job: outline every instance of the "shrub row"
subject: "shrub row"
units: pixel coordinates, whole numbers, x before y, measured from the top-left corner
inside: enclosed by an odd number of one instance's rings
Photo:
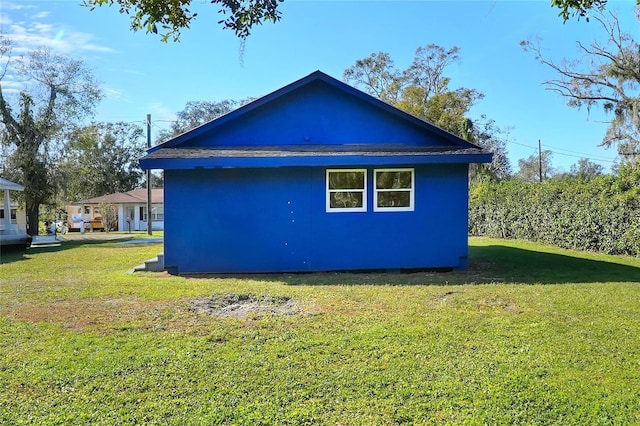
[[[530,183],[514,180],[495,182],[485,180],[474,183],[470,190],[469,224],[469,234],[511,239],[522,239],[555,245],[559,247],[612,254],[640,255],[640,167],[635,170],[623,169],[616,175],[606,175],[587,181],[572,178],[552,179],[544,183]]]

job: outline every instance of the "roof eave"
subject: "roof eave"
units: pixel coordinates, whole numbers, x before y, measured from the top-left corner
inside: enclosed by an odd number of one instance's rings
[[[467,141],[437,126],[385,102],[322,72],[318,70],[304,77],[217,118],[201,125],[161,144],[147,150],[148,155],[160,149],[176,147],[187,141],[252,111],[316,80],[322,81],[334,87],[386,111],[391,114],[397,116],[441,137],[459,147],[464,148],[478,148],[478,146]]]
[[[327,156],[323,155],[311,156],[281,157],[225,157],[203,158],[144,158],[140,160],[141,168],[145,170],[150,169],[179,170],[205,168],[259,168],[282,167],[331,167],[335,166],[404,165],[427,164],[437,164],[488,163],[492,161],[493,154],[484,152],[469,154],[410,155],[363,155],[341,156]]]

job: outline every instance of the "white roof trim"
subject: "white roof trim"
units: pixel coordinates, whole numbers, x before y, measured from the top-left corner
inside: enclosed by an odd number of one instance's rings
[[[0,177],[0,190],[25,191],[24,190],[24,186],[10,181]]]

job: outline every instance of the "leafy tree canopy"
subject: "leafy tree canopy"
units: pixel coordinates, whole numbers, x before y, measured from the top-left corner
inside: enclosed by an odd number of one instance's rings
[[[607,0],[552,0],[551,5],[560,9],[559,16],[561,16],[565,22],[572,16],[584,17],[589,22],[589,13],[592,9],[599,13],[604,9],[607,3]],[[640,5],[640,0],[636,0],[636,4]]]
[[[55,54],[47,49],[32,50],[21,56],[12,57],[12,41],[0,33],[0,135],[11,157],[4,162],[5,167],[9,166],[11,177],[25,185],[24,197],[30,234],[38,233],[39,206],[50,201],[53,195],[52,158],[59,148],[54,142],[63,140],[63,135],[83,119],[91,114],[102,95],[100,89],[91,72],[82,62],[69,57]]]
[[[83,0],[84,4],[93,10],[97,7],[105,5],[112,6],[118,4],[120,13],[125,13],[131,16],[131,30],[136,31],[143,29],[148,33],[160,33],[164,42],[171,38],[175,41],[179,40],[182,29],[188,29],[197,15],[189,9],[194,0]],[[224,17],[217,22],[224,28],[232,30],[241,39],[246,39],[255,25],[268,21],[275,22],[281,19],[281,15],[278,6],[284,0],[210,0],[210,4],[219,6],[218,12]]]
[[[145,140],[143,136],[143,131],[139,126],[129,123],[96,123],[89,126],[80,128],[71,133],[69,140],[58,162],[58,170],[57,179],[61,189],[61,199],[65,201],[76,201],[117,192],[125,192],[141,187],[143,174],[139,166],[137,159],[143,155],[145,147]]]
[[[572,165],[570,169],[570,174],[581,180],[586,181],[592,180],[596,177],[604,174],[604,170],[601,165],[593,162],[586,158],[581,158],[577,163]]]
[[[417,48],[412,64],[404,70],[397,69],[390,55],[384,52],[374,53],[363,59],[357,60],[355,64],[344,71],[343,77],[345,81],[390,104],[446,130],[460,137],[494,152],[494,160],[490,166],[473,166],[471,176],[486,175],[496,178],[504,178],[510,174],[510,167],[507,158],[505,141],[502,137],[502,130],[497,127],[494,121],[483,116],[474,123],[468,116],[471,107],[479,100],[483,98],[483,94],[474,89],[464,88],[450,89],[450,78],[446,76],[445,71],[450,65],[460,62],[459,48],[455,46],[449,49],[433,44]]]
[[[243,101],[229,100],[224,100],[216,102],[202,101],[188,101],[184,109],[176,113],[177,119],[171,125],[169,129],[161,131],[158,135],[157,139],[157,143],[161,143],[206,123],[232,111],[243,104],[247,103],[252,99],[241,100]]]
[[[542,182],[547,180],[555,175],[556,171],[552,166],[552,151],[543,149],[541,154],[533,154],[527,158],[518,160],[518,165],[519,169],[515,175],[516,178],[525,182]]]

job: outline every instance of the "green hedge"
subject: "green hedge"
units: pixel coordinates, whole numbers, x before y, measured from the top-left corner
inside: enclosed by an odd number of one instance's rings
[[[498,182],[480,181],[473,184],[470,193],[469,218],[469,231],[471,235],[527,240],[546,243],[566,248],[615,254],[640,256],[640,167],[635,170],[622,169],[618,175],[607,175],[598,177],[590,181],[583,181],[573,178],[553,179],[543,183],[530,183],[514,180]]]

